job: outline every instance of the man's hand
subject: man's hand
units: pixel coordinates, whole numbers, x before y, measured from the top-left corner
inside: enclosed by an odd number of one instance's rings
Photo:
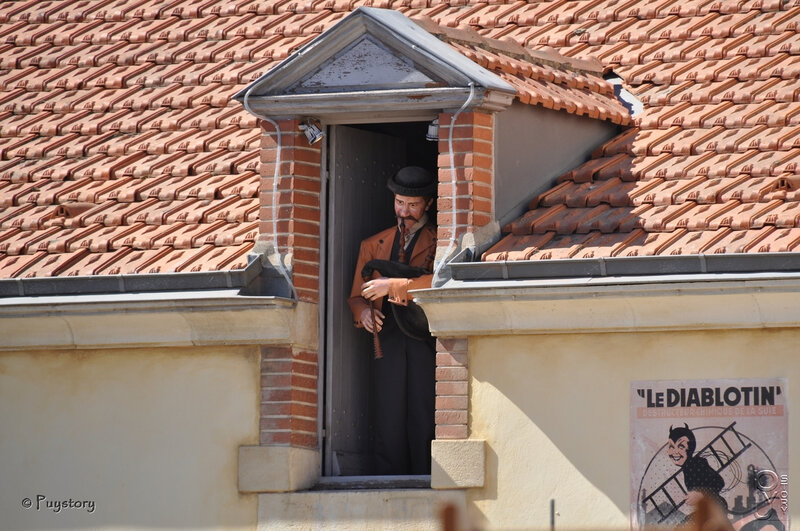
[[[361,285],[361,295],[366,299],[372,301],[377,300],[389,294],[390,279],[386,277],[381,277],[366,282]]]
[[[375,323],[373,323],[372,316],[372,311],[370,308],[366,308],[361,312],[360,321],[366,330],[373,334],[373,331],[378,332],[382,329],[383,320],[385,317],[381,310],[375,309]]]

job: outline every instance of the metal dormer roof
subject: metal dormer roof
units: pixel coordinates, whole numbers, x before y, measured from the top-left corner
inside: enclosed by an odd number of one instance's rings
[[[497,110],[505,108],[513,99],[516,89],[497,75],[475,63],[401,13],[391,10],[361,7],[303,47],[233,97],[256,114],[274,116],[301,116],[312,115],[334,120],[344,113],[350,120],[354,116],[388,112],[431,111],[460,107],[469,97],[471,83],[475,87],[471,106]]]

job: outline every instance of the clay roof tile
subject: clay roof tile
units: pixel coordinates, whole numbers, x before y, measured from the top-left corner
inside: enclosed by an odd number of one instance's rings
[[[247,247],[252,242],[258,208],[260,130],[254,118],[229,104],[229,95],[256,78],[356,7],[350,0],[295,1],[137,0],[6,2],[0,6],[0,199],[6,207],[0,218],[0,275],[64,275],[224,268],[243,265]],[[634,127],[596,149],[591,160],[567,173],[531,204],[531,210],[508,226],[512,233],[486,259],[537,259],[669,253],[790,251],[797,248],[798,160],[800,156],[800,116],[798,4],[775,0],[752,2],[600,0],[533,3],[421,2],[371,2],[408,12],[430,31],[516,86],[521,101],[627,126],[631,119],[600,74],[611,66],[645,107]],[[204,250],[179,256],[171,246]],[[2,255],[4,247],[39,254]],[[126,239],[148,253],[134,255]]]

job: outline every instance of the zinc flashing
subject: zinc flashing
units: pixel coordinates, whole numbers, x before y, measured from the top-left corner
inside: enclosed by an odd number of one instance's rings
[[[383,36],[380,40],[386,39],[425,60],[427,64],[451,82],[465,87],[471,79],[479,87],[514,94],[516,90],[499,77],[471,61],[421,28],[401,13],[389,10],[360,7],[321,35],[302,47],[247,87],[233,95],[232,99],[243,102],[245,95],[252,90],[251,97],[256,98],[281,91],[291,86],[305,74],[312,71],[332,55],[344,49],[365,33]]]
[[[800,253],[761,253],[755,254],[737,253],[733,254],[692,255],[682,256],[606,257],[586,259],[579,258],[552,260],[455,263],[451,264],[452,278],[457,281],[474,281],[608,277],[687,275],[729,273],[790,273],[800,272]]]
[[[270,267],[264,267],[260,258],[256,257],[243,269],[224,271],[173,273],[104,275],[63,277],[17,278],[0,279],[0,298],[120,294],[137,294],[180,291],[232,289],[238,290],[242,293],[255,296],[271,295],[283,297],[288,296],[288,289],[281,287],[282,277]]]

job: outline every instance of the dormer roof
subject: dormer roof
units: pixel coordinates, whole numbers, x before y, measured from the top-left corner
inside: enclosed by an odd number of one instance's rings
[[[511,43],[484,38],[471,29],[458,30],[442,27],[427,17],[414,21],[397,11],[365,7],[360,7],[298,50],[233,97],[258,115],[299,117],[311,115],[329,122],[371,120],[379,112],[384,119],[413,119],[415,113],[457,109],[473,94],[470,107],[493,111],[503,110],[516,98],[526,103],[541,104],[566,112],[624,123],[630,119],[627,112],[614,96],[613,87],[601,78],[599,63],[573,60],[554,53],[537,53]]]

